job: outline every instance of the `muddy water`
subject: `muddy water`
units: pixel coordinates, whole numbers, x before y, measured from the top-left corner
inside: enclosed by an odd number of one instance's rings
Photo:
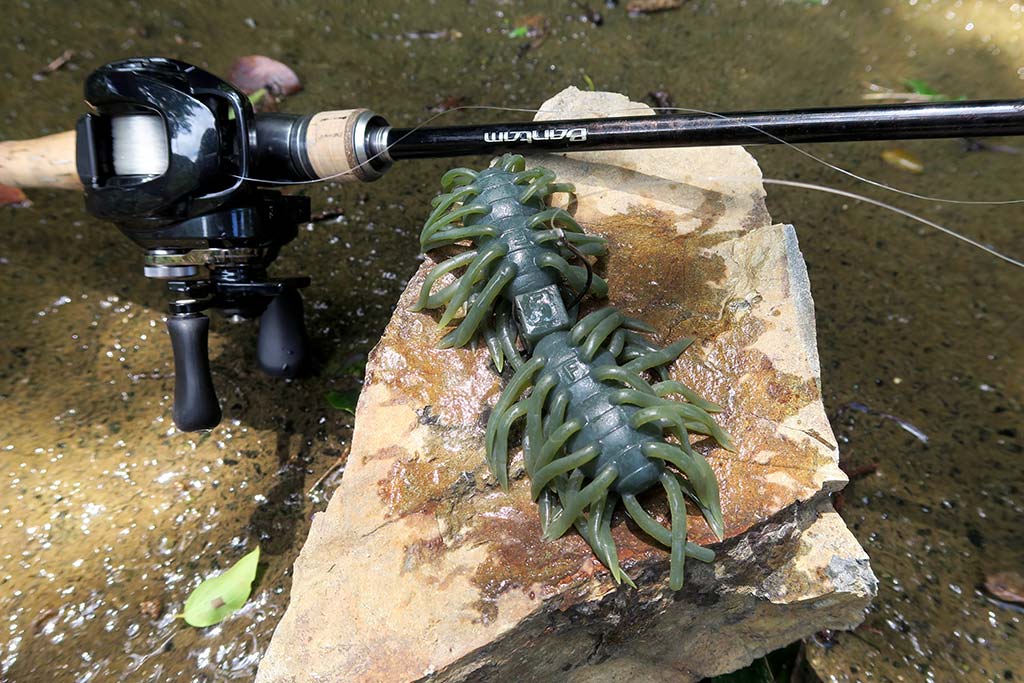
[[[0,406],[0,614],[0,677],[14,681],[152,681],[249,679],[287,600],[291,566],[314,512],[323,508],[341,470],[309,489],[343,457],[352,421],[325,405],[324,392],[358,386],[348,368],[372,347],[417,260],[415,236],[445,162],[408,162],[371,187],[309,187],[315,208],[340,211],[339,218],[306,227],[280,260],[278,271],[312,274],[308,316],[320,368],[314,377],[290,383],[265,378],[255,369],[253,328],[215,320],[211,356],[226,420],[204,436],[177,433],[170,424],[171,360],[163,322],[163,288],[142,278],[138,250],[109,226],[85,215],[78,196],[35,191],[32,208],[0,208]],[[569,84],[621,91],[639,100],[652,90],[668,91],[678,105],[720,110],[859,103],[869,81],[898,89],[906,78],[920,78],[953,97],[1019,97],[1024,89],[1024,8],[1015,2],[689,2],[676,11],[633,19],[616,3],[583,2],[246,2],[238,11],[218,3],[26,2],[4,6],[5,39],[0,44],[0,140],[66,129],[81,111],[80,82],[91,69],[111,59],[140,54],[171,55],[224,73],[235,56],[259,52],[289,62],[307,86],[286,104],[292,112],[369,105],[400,125],[416,123],[437,101],[459,96],[469,104],[532,107]],[[773,217],[796,223],[809,266],[817,309],[824,396],[849,466],[879,465],[846,489],[844,515],[867,548],[883,586],[864,627],[808,651],[824,679],[885,681],[1006,680],[1023,676],[1020,613],[991,603],[978,588],[986,574],[1022,565],[1021,360],[1021,271],[880,210],[798,190],[768,187]],[[811,147],[830,161],[913,191],[971,199],[1024,197],[1019,154],[965,151],[957,140],[903,145],[924,162],[924,174],[911,175],[881,161],[884,143]],[[250,605],[219,627],[194,631],[174,618],[192,587],[260,543],[265,563]],[[1024,254],[1019,207],[967,207],[909,200],[872,191],[1010,252]],[[756,149],[766,176],[864,188],[785,149]],[[530,49],[506,32],[540,14],[549,36]],[[31,75],[67,48],[75,52],[70,66],[37,81]],[[506,119],[510,114],[457,112],[448,122]],[[913,435],[883,413],[908,421],[928,439]]]

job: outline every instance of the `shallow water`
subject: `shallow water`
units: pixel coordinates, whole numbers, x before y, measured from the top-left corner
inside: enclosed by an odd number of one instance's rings
[[[215,320],[210,353],[226,420],[208,436],[176,433],[170,426],[171,358],[163,323],[163,287],[142,277],[140,252],[114,228],[85,214],[77,195],[33,191],[31,209],[0,208],[0,327],[4,342],[0,351],[0,610],[8,621],[0,637],[0,677],[11,680],[221,680],[250,678],[288,599],[289,571],[314,511],[322,509],[341,472],[306,492],[344,454],[352,419],[326,406],[325,391],[354,388],[359,381],[345,370],[372,348],[417,260],[416,234],[446,161],[402,163],[373,186],[311,186],[314,208],[339,210],[342,217],[305,227],[280,260],[276,272],[312,274],[307,315],[321,370],[314,377],[289,383],[264,377],[255,369],[253,327]],[[67,128],[82,111],[80,84],[90,70],[111,59],[142,54],[174,56],[224,74],[236,56],[261,52],[293,65],[307,87],[284,104],[289,112],[368,105],[401,126],[416,123],[441,99],[462,96],[467,104],[534,107],[566,85],[621,91],[641,100],[651,90],[667,90],[677,105],[721,111],[859,103],[867,81],[898,88],[906,78],[921,78],[950,96],[1019,97],[1024,86],[1024,5],[1012,2],[688,2],[680,10],[635,18],[602,2],[246,2],[241,9],[184,0],[158,3],[12,3],[4,8],[6,40],[0,45],[0,140],[34,136]],[[796,224],[808,263],[817,310],[823,391],[847,463],[854,468],[877,462],[879,470],[847,487],[843,513],[870,554],[882,588],[863,628],[807,650],[823,679],[887,681],[1006,680],[1023,675],[1020,613],[991,604],[978,588],[988,572],[1019,569],[1024,558],[1021,528],[1022,281],[1019,269],[881,210],[799,190],[768,187],[773,218]],[[924,174],[911,175],[882,161],[883,143],[808,147],[831,162],[912,191],[971,199],[1024,197],[1020,154],[966,151],[958,140],[901,144],[924,162]],[[193,585],[236,559],[260,542],[265,565],[251,604],[219,627],[196,631],[173,619]],[[1020,207],[968,207],[916,201],[870,191],[1021,257]],[[866,190],[787,149],[756,148],[765,175]],[[532,50],[506,32],[536,13],[546,16],[550,35]],[[31,75],[67,48],[76,52],[69,67],[36,82]],[[447,122],[508,119],[509,112],[455,112]],[[926,442],[881,414],[898,416],[927,436]],[[161,601],[160,618],[147,617],[143,602]],[[604,22],[585,21],[587,4]]]

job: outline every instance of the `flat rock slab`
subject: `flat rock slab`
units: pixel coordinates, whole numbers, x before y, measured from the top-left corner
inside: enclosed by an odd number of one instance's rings
[[[609,278],[611,303],[655,326],[662,344],[687,335],[698,340],[672,368],[673,375],[726,409],[719,419],[739,447],[736,454],[699,443],[720,480],[726,535],[713,564],[688,561],[685,589],[674,594],[667,588],[668,554],[623,519],[613,530],[623,564],[640,588],[617,587],[581,537],[544,542],[519,454],[513,454],[511,491],[499,489],[484,464],[484,425],[504,382],[491,368],[486,350],[437,350],[442,331],[432,315],[408,312],[432,261],[428,260],[410,282],[380,343],[369,360],[348,467],[327,511],[317,516],[295,567],[291,602],[262,663],[257,680],[263,683],[327,681],[502,681],[509,680],[630,681],[689,681],[738,668],[757,656],[823,628],[847,628],[859,622],[876,586],[866,555],[829,504],[827,494],[846,484],[821,400],[813,306],[804,264],[792,226],[770,224],[757,162],[741,148],[578,153],[533,157],[528,163],[545,165],[578,187],[574,213],[586,231],[607,236],[611,253],[598,267]],[[651,113],[620,95],[569,89],[544,104],[542,119]],[[690,518],[690,539],[707,545],[715,540],[698,514]],[[666,503],[653,496],[646,507],[661,516]]]

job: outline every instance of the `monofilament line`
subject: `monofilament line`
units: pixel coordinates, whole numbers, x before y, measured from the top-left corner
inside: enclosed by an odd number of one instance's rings
[[[1024,267],[1024,262],[999,252],[988,246],[923,217],[884,202],[862,195],[840,189],[798,181],[779,179],[763,178],[762,183],[787,186],[829,193],[874,205],[894,212],[898,214],[928,226],[956,239],[968,244],[1017,267]]]

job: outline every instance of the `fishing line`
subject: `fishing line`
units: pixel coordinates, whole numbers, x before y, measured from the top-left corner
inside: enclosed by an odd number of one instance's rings
[[[966,243],[1017,267],[1024,268],[1024,262],[1004,254],[986,245],[930,220],[900,208],[869,197],[844,190],[805,182],[781,179],[761,178],[764,184],[787,186],[830,193],[884,208],[923,224]]]
[[[760,133],[773,140],[835,171],[846,175],[859,181],[902,195],[923,200],[962,205],[1006,205],[1024,203],[1024,198],[1004,200],[959,200],[919,194],[897,188],[854,173],[831,163],[755,125],[743,123],[745,127]],[[696,109],[676,107],[654,108],[658,111],[677,111],[702,114],[730,121],[731,117],[713,112]]]
[[[977,241],[940,224],[896,206],[867,196],[828,186],[792,180],[747,176],[700,176],[704,180],[748,182],[754,180],[769,185],[791,186],[800,189],[813,190],[836,195],[877,206],[923,224],[966,243],[1015,266],[1024,267],[1024,262]],[[576,194],[577,199],[584,199],[610,191],[612,188],[601,188],[588,193]]]

